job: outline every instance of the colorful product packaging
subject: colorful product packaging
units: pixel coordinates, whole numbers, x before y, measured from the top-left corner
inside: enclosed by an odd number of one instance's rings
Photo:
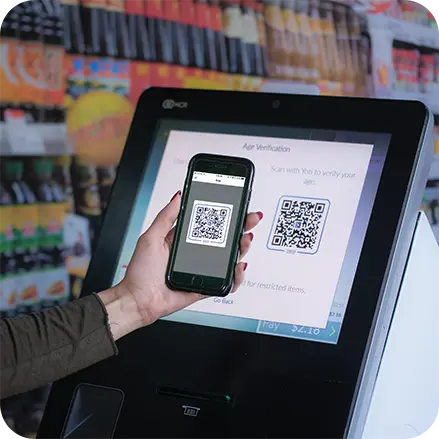
[[[63,72],[64,58],[64,50],[58,46],[49,46],[45,51],[45,69],[47,81],[47,87],[45,95],[46,103],[50,104],[58,108],[64,108],[65,88],[65,84]]]
[[[66,98],[66,107],[70,106],[72,102],[85,93],[86,87],[86,66],[85,57],[81,55],[72,55],[68,54],[65,58],[65,68],[67,79]]]
[[[70,282],[68,273],[66,267],[58,267],[60,268],[42,271],[41,294],[40,294],[43,308],[62,304],[68,301],[70,297]]]
[[[0,102],[14,103],[17,102],[20,95],[20,82],[16,59],[18,55],[18,48],[19,44],[18,40],[2,38],[0,40],[0,49],[3,55],[2,59],[2,63],[0,63],[0,81],[2,85],[0,88]]]
[[[130,88],[129,99],[132,104],[136,105],[139,98],[142,93],[146,88],[150,87],[150,63],[133,61],[130,64]]]
[[[117,59],[113,61],[112,69],[112,91],[122,96],[129,97],[130,91],[130,60]]]

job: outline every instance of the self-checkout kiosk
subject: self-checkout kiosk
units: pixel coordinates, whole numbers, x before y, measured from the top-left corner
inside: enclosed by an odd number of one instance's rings
[[[197,153],[205,152],[248,157],[255,163],[256,172],[250,209],[264,211],[264,219],[256,230],[245,282],[238,292],[225,298],[207,299],[118,340],[119,355],[54,383],[39,432],[38,438],[252,437],[327,438],[410,438],[423,433],[433,424],[439,408],[439,298],[434,278],[439,262],[439,250],[425,216],[418,212],[432,156],[432,120],[428,109],[420,103],[322,97],[165,89],[149,89],[140,98],[94,256],[84,286],[83,295],[102,290],[121,281],[137,239],[174,192],[183,185],[188,160]]]

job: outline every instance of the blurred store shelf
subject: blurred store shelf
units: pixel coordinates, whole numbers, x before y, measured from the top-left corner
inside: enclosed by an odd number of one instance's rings
[[[14,123],[8,123],[2,122],[0,125],[0,156],[48,156],[71,155],[72,151],[71,145],[67,141],[65,124],[51,124],[47,123],[29,124],[24,124],[20,122]]]
[[[72,256],[68,258],[66,263],[67,267],[68,274],[72,276],[76,276],[81,278],[85,278],[88,268],[90,261],[90,257],[88,256],[80,257]]]
[[[429,180],[439,180],[439,154],[435,154],[431,167],[431,168],[429,176]],[[439,191],[437,188],[433,188],[437,198],[437,192]],[[428,192],[430,188],[426,188],[426,193]]]
[[[419,24],[413,23],[387,16],[370,14],[368,18],[369,27],[371,30],[376,29],[387,29],[392,33],[394,41],[396,40],[412,44],[418,46],[423,46],[435,49],[439,49],[439,32],[437,28],[423,26]]]
[[[438,188],[430,187],[431,188],[427,188],[424,194],[424,200],[431,202],[436,200],[437,202],[438,196]]]

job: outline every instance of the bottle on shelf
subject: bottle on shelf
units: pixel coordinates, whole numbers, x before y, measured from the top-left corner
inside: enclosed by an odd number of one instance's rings
[[[106,0],[106,9],[108,20],[108,24],[110,33],[106,36],[113,39],[111,46],[115,52],[110,54],[117,58],[124,59],[130,59],[130,47],[127,23],[125,16],[125,7],[124,0]]]
[[[281,4],[280,0],[265,0],[264,4],[265,4],[264,14],[266,27],[267,47],[269,63],[269,75],[271,78],[284,79],[285,75],[286,63],[289,62],[286,47],[284,23],[280,6]]]
[[[98,167],[97,170],[97,174],[99,186],[100,204],[101,209],[102,213],[104,213],[108,203],[113,185],[116,175],[116,169],[112,167]]]
[[[264,10],[264,6],[262,2],[255,2],[256,17],[258,36],[259,56],[258,54],[256,67],[257,71],[257,75],[261,77],[267,77],[269,73],[269,66],[267,46],[267,38],[265,25]]]
[[[82,9],[79,0],[61,0],[62,17],[62,21],[64,25],[64,42],[65,52],[66,74],[66,99],[71,102],[75,100],[85,92],[85,85],[86,81],[85,72],[85,44],[83,28],[83,23],[81,13]]]
[[[313,50],[317,59],[317,66],[319,73],[319,78],[320,82],[325,82],[329,83],[331,80],[330,64],[328,59],[328,55],[326,51],[325,38],[323,34],[323,25],[319,10],[319,0],[310,0],[309,20],[312,34],[311,38]]]
[[[42,3],[35,1],[28,1],[21,4],[23,9],[20,18],[20,43],[17,61],[19,76],[21,101],[26,115],[26,122],[29,124],[44,121],[45,93],[46,86],[44,74],[44,47],[42,22],[43,14]]]
[[[112,59],[108,66],[111,85],[110,90],[121,95],[126,97],[129,95],[130,79],[129,61],[130,57],[130,46],[127,23],[125,15],[125,6],[123,0],[107,0],[106,7],[109,28],[107,38],[111,40],[111,47],[114,51],[109,53]]]
[[[225,0],[221,3],[222,7],[223,28],[225,36],[229,66],[229,73],[234,74],[246,74],[249,70],[249,64],[248,59],[244,50],[243,33],[243,25],[242,14],[239,1],[237,0]]]
[[[206,64],[206,68],[211,71],[218,71],[219,69],[218,57],[216,53],[217,48],[216,45],[216,32],[221,31],[221,26],[218,30],[218,25],[220,25],[215,14],[213,14],[211,9],[213,5],[207,0],[206,0],[204,8],[205,10],[203,14],[204,16],[204,21],[205,25],[204,30],[204,45]]]
[[[0,121],[5,121],[5,111],[8,109],[15,109],[19,107],[21,94],[18,67],[16,61],[18,55],[20,44],[19,36],[20,24],[20,15],[22,6],[18,5],[10,10],[4,19],[1,25],[0,42],[4,56],[0,68],[0,82],[2,85],[0,88]]]
[[[41,307],[48,308],[59,304],[67,298],[67,287],[63,230],[65,215],[65,200],[63,190],[52,178],[53,170],[53,164],[52,160],[44,158],[33,159],[28,173],[30,185],[37,198],[38,220],[38,234],[40,249],[40,255]]]
[[[419,47],[417,47],[413,50],[410,50],[410,59],[409,63],[410,67],[409,80],[409,91],[415,93],[423,92],[420,89],[427,90],[429,85],[432,78],[430,75],[430,70],[428,66],[428,60],[425,66],[427,66],[426,73],[426,77],[424,82],[420,77],[420,66],[424,64],[421,60],[422,53]],[[423,81],[426,87],[421,85]]]
[[[334,19],[336,31],[337,47],[338,47],[339,59],[342,69],[342,91],[345,96],[350,96],[354,93],[355,74],[353,68],[351,49],[349,42],[349,37],[346,17],[347,9],[343,4],[334,4]]]
[[[410,62],[410,51],[405,47],[395,47],[395,74],[396,78],[395,85],[395,90],[403,92],[410,92],[410,84],[411,78],[410,69],[411,71]]]
[[[16,284],[18,297],[17,302],[17,313],[22,313],[31,312],[40,309],[41,290],[40,265],[40,253],[38,231],[38,209],[37,200],[35,194],[23,179],[24,169],[24,161],[9,159],[3,163],[4,168],[2,174],[4,187],[11,195],[13,203],[13,211],[12,216],[14,231],[16,274]]]
[[[196,17],[194,0],[180,0],[179,5],[180,26],[179,29],[179,60],[178,64],[184,66],[197,67],[196,61],[200,59],[200,54],[196,52],[196,46],[195,41],[197,41],[198,32],[196,28]]]
[[[65,213],[67,214],[74,213],[75,210],[74,205],[73,187],[72,185],[71,172],[72,158],[68,155],[64,155],[54,159],[53,179],[62,189],[64,194],[65,206]]]
[[[15,243],[14,232],[14,204],[12,196],[1,181],[0,184],[0,274],[0,318],[7,318],[15,316],[16,312],[17,298],[16,275]]]
[[[362,74],[365,79],[366,89],[366,96],[374,96],[374,91],[372,73],[371,39],[370,36],[365,29],[367,29],[367,23],[365,15],[361,15],[363,16],[359,16],[361,34],[360,55],[360,63]]]
[[[320,12],[322,32],[323,35],[325,51],[327,55],[328,65],[328,71],[329,73],[328,78],[331,83],[336,83],[341,82],[342,70],[339,54],[337,46],[336,35],[332,5],[332,3],[325,0],[320,3]]]
[[[44,100],[44,121],[50,123],[63,123],[65,113],[64,108],[65,90],[64,73],[63,75],[64,63],[64,34],[63,25],[61,19],[61,9],[59,3],[53,0],[50,0],[43,3],[43,15],[42,22],[44,49],[44,69],[46,88]]]
[[[106,0],[80,0],[81,8],[81,13],[82,29],[84,33],[85,51],[87,56],[93,57],[108,56],[108,47],[111,43],[108,39],[110,30],[106,8]]]
[[[295,0],[283,0],[281,6],[283,20],[285,32],[285,54],[286,58],[284,62],[284,77],[289,80],[296,81],[300,81],[302,77],[299,71],[302,62],[300,46],[301,42],[300,39],[298,23],[294,8]]]
[[[191,42],[193,46],[189,48],[193,52],[195,67],[201,69],[207,69],[211,60],[209,60],[209,56],[207,44],[208,30],[209,22],[210,20],[207,0],[193,0],[193,6],[194,10],[193,25],[191,26],[192,36]]]
[[[348,32],[351,49],[354,74],[354,96],[367,97],[366,78],[361,66],[361,37],[360,20],[357,12],[351,8],[348,13]]]
[[[246,74],[254,76],[258,76],[257,67],[257,59],[260,53],[258,42],[258,31],[256,13],[254,2],[253,0],[243,0],[242,5],[243,33],[243,50],[246,56],[247,64],[246,68],[247,70]]]
[[[89,221],[91,245],[93,249],[97,239],[100,227],[102,213],[101,208],[98,181],[96,167],[75,156],[72,162],[72,174],[73,190],[75,202],[75,209],[76,213],[84,217]]]
[[[78,276],[70,276],[71,292],[71,299],[74,300],[80,297],[82,290],[83,283],[84,279],[82,277]]]
[[[190,59],[187,30],[187,12],[182,13],[180,1],[174,1],[172,5],[172,11],[173,21],[171,22],[170,31],[175,41],[172,47],[173,51],[173,60],[176,65],[188,67],[190,63]]]
[[[66,53],[71,54],[81,54],[85,53],[85,46],[80,4],[80,0],[61,0],[62,14],[62,20],[64,27],[64,45]]]
[[[317,53],[316,45],[314,44],[309,17],[308,4],[308,0],[296,0],[295,5],[296,16],[298,20],[299,28],[301,55],[300,57],[301,61],[300,71],[301,81],[311,84],[317,83],[319,79],[319,75]]]
[[[125,12],[126,16],[130,58],[133,60],[142,62],[150,60],[150,46],[149,37],[146,26],[146,22],[144,18],[144,0],[129,0],[125,2]]]
[[[163,61],[167,64],[179,65],[180,49],[180,45],[178,40],[180,24],[181,23],[179,15],[179,4],[178,0],[164,0],[162,3],[162,11],[164,35],[164,57]]]
[[[167,39],[167,27],[164,15],[164,0],[155,0],[153,1],[145,1],[144,4],[145,12],[147,23],[147,28],[150,40],[151,60],[162,63],[172,63],[173,59],[172,42]]]
[[[435,91],[434,87],[436,82],[435,79],[435,51],[431,49],[422,47],[420,52],[419,61],[419,91],[422,93],[434,93]]]
[[[110,26],[108,20],[108,12],[106,9],[106,0],[81,0],[81,7],[85,46],[86,51],[84,60],[85,78],[85,92],[101,90],[112,90],[112,66],[113,62],[112,58],[115,53],[115,49],[112,34],[113,29]]]
[[[210,61],[211,69],[220,72],[228,72],[228,62],[225,36],[223,26],[222,13],[219,0],[209,0],[209,14],[210,16],[209,21],[211,28],[208,38],[208,44],[214,48],[209,47],[209,53],[214,55],[215,59]]]
[[[426,90],[433,77],[433,69],[428,66],[428,60],[432,60],[428,57],[429,49],[426,49],[426,52],[420,50],[419,47],[406,43],[395,41],[393,48],[393,63],[394,77],[393,88],[398,91],[409,93],[418,93]],[[424,59],[424,55],[428,55]]]

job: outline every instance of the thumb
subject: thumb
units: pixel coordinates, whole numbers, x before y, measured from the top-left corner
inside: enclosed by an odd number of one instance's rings
[[[154,220],[149,229],[152,233],[158,235],[162,238],[166,237],[172,228],[174,224],[177,219],[179,213],[181,201],[181,191],[178,191],[172,198],[168,204],[163,208]]]

